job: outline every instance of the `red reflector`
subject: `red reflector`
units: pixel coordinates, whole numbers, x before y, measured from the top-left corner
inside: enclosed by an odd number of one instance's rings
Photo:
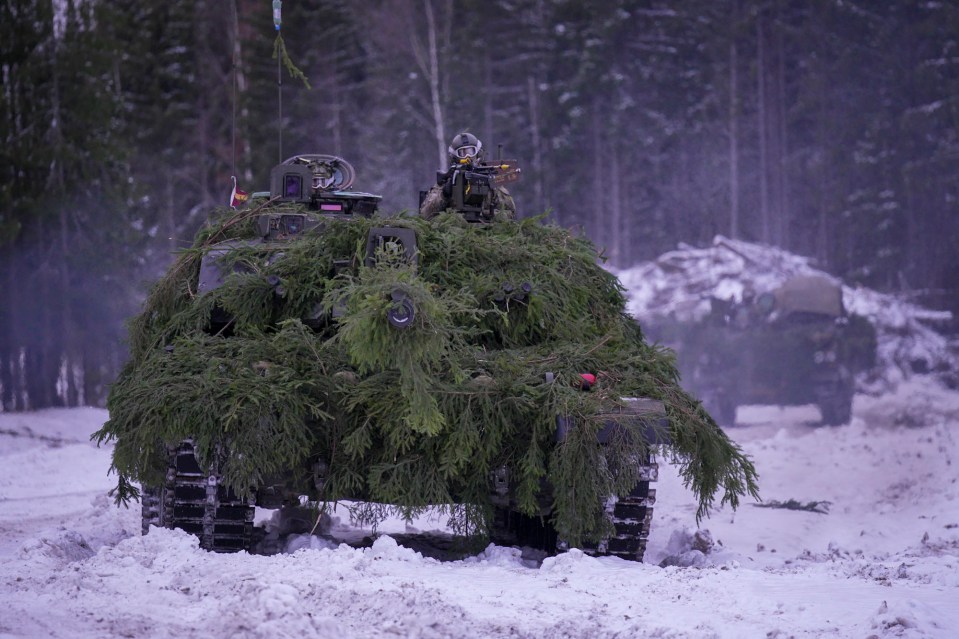
[[[342,204],[321,204],[320,209],[324,211],[341,211],[343,207],[342,208]]]

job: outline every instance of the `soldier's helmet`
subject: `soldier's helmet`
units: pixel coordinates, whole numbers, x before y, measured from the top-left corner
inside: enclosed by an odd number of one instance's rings
[[[452,164],[478,163],[481,159],[483,151],[483,146],[481,141],[473,134],[467,132],[463,132],[455,135],[448,148],[449,157]]]

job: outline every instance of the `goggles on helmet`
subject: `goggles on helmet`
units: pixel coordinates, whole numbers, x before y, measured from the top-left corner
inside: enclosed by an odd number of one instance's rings
[[[472,158],[476,156],[477,152],[477,147],[474,145],[465,145],[458,147],[454,150],[456,157],[463,159],[466,158]]]

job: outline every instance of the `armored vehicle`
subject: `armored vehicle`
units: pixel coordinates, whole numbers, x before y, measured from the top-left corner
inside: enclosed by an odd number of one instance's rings
[[[815,404],[820,409],[822,424],[833,425],[847,423],[851,416],[856,374],[874,366],[876,350],[875,330],[865,318],[845,312],[841,286],[827,277],[816,275],[794,276],[774,289],[755,296],[748,291],[740,301],[734,302],[711,298],[711,313],[701,322],[663,323],[652,330],[658,338],[675,347],[684,381],[721,425],[731,425],[735,422],[737,406],[749,404],[792,405]]]
[[[293,157],[272,169],[270,192],[254,193],[244,208],[220,211],[154,288],[131,328],[131,357],[107,400],[111,418],[96,435],[99,441],[114,441],[113,465],[118,474],[117,501],[141,496],[144,534],[153,526],[177,527],[198,535],[202,547],[215,551],[255,550],[263,532],[254,526],[254,506],[277,509],[310,530],[299,509],[305,498],[318,512],[337,500],[358,500],[367,522],[391,513],[409,517],[428,508],[445,509],[456,532],[555,551],[570,547],[640,561],[649,531],[657,470],[651,455],[658,446],[671,445],[704,514],[719,490],[724,504],[756,490],[753,465],[679,385],[669,353],[646,343],[638,326],[624,313],[625,303],[618,280],[597,265],[593,245],[539,219],[481,222],[452,210],[432,218],[377,215],[379,197],[351,190],[354,168],[340,157],[314,154]]]

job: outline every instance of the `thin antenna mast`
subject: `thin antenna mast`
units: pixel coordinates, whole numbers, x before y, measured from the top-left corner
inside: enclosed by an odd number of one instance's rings
[[[277,74],[278,96],[278,162],[283,162],[282,141],[282,87],[281,56],[277,54]],[[281,14],[282,0],[273,0],[272,4],[273,12],[273,19],[276,31],[279,34],[282,22]]]
[[[232,175],[237,176],[236,166],[237,162],[236,139],[237,119],[236,115],[237,109],[238,62],[237,57],[239,33],[238,14],[235,0],[231,2],[233,22],[233,63],[232,112]]]

